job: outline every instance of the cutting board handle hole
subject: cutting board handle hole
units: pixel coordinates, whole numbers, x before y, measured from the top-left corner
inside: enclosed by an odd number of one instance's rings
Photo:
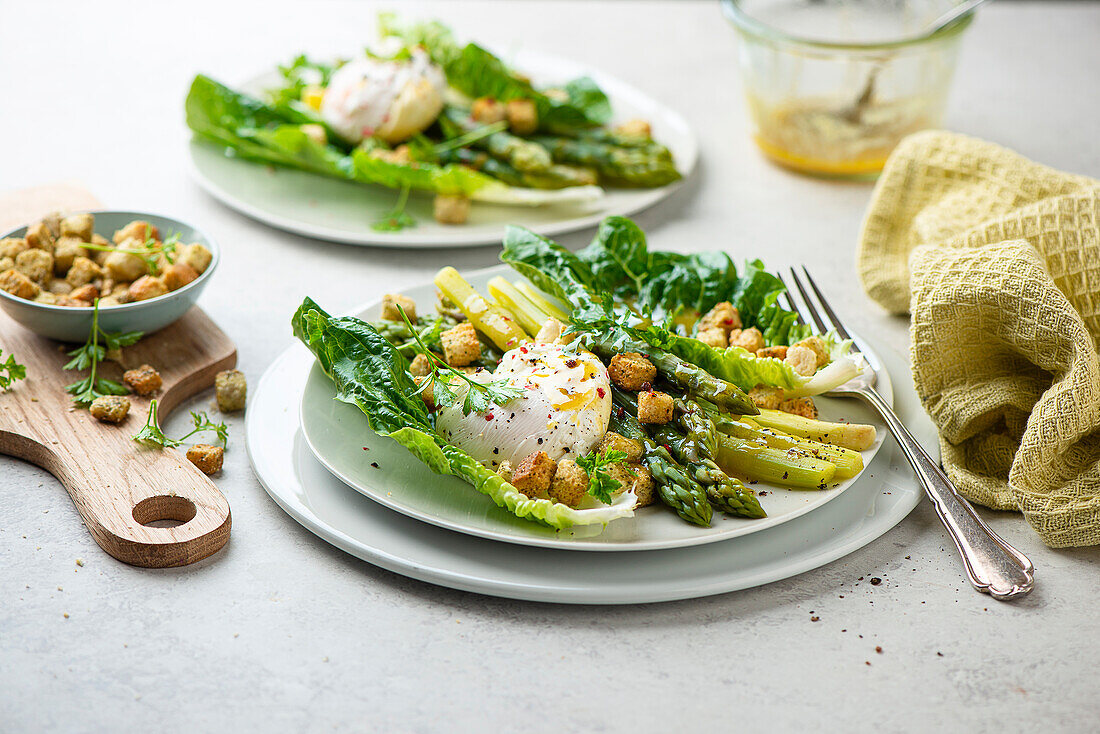
[[[169,495],[160,495],[147,498],[139,502],[133,509],[132,513],[135,520],[143,525],[151,527],[174,527],[188,523],[195,517],[197,512],[195,504],[191,500],[184,497]]]

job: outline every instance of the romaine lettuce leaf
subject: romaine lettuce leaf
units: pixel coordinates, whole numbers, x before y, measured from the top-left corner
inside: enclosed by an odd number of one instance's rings
[[[836,361],[811,378],[799,375],[784,361],[759,357],[739,347],[715,349],[698,340],[637,318],[625,305],[630,302],[635,309],[674,312],[676,293],[701,310],[727,298],[745,308],[742,317],[748,324],[774,328],[779,343],[808,335],[808,328],[795,324],[790,314],[776,305],[778,279],[766,272],[760,260],[748,262],[742,276],[734,277],[732,261],[715,256],[694,261],[699,269],[687,274],[690,256],[648,251],[643,233],[632,221],[619,217],[605,218],[593,243],[576,255],[550,240],[520,227],[507,228],[501,258],[542,290],[572,306],[572,322],[611,331],[624,340],[642,340],[651,347],[665,349],[746,391],[760,384],[784,389],[791,396],[819,394],[848,380],[859,370],[845,354],[847,347],[832,335],[823,335]],[[707,280],[732,288],[723,295],[716,293]],[[682,275],[687,282],[681,284],[660,275],[671,272]],[[649,284],[654,268],[663,288],[658,298],[659,286]]]
[[[609,505],[578,509],[546,499],[530,499],[461,449],[450,444],[436,433],[432,416],[416,393],[417,386],[408,372],[408,360],[369,323],[356,318],[331,316],[307,297],[292,318],[293,333],[311,350],[336,387],[336,399],[358,406],[366,416],[370,428],[380,435],[389,436],[406,448],[436,473],[452,475],[465,481],[517,516],[559,528],[581,525],[605,525],[616,518],[632,516],[638,498],[631,492],[625,492]]]
[[[433,61],[443,67],[449,85],[470,97],[491,97],[504,101],[515,99],[529,99],[536,105],[540,128],[552,132],[596,127],[607,124],[611,118],[612,110],[607,96],[590,77],[581,77],[568,82],[562,88],[565,94],[563,99],[552,97],[534,88],[530,82],[512,72],[496,55],[473,42],[459,47],[449,29],[437,22],[417,23],[402,23],[391,13],[383,13],[379,15],[380,34],[384,37],[396,37],[407,45],[422,45],[428,52]]]

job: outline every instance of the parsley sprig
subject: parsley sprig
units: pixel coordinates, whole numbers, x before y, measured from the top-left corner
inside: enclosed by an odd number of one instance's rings
[[[146,423],[132,439],[148,447],[172,448],[182,445],[186,439],[197,433],[211,431],[215,433],[223,448],[227,448],[228,436],[228,429],[226,423],[214,423],[205,412],[190,412],[194,429],[179,439],[174,439],[166,435],[159,426],[158,411],[158,401],[155,399],[150,402],[149,411]]]
[[[26,375],[26,367],[16,361],[14,354],[9,354],[7,359],[0,363],[0,392],[8,392],[14,382],[25,379]],[[4,356],[2,350],[0,350],[0,357]]]
[[[403,229],[416,226],[416,220],[405,211],[411,188],[408,184],[401,188],[398,200],[393,209],[371,224],[372,229],[381,232],[399,231]]]
[[[466,383],[468,387],[462,406],[463,414],[468,415],[472,412],[485,412],[495,405],[503,405],[523,394],[522,388],[509,384],[506,380],[494,381],[484,383],[473,380],[463,372],[445,363],[433,354],[409,320],[403,308],[399,304],[397,307],[403,320],[419,350],[427,356],[431,367],[429,378],[422,383],[415,394],[419,394],[432,385],[434,402],[440,406],[452,406],[458,401],[457,389],[449,384],[451,377],[456,376]],[[446,374],[446,378],[441,378],[441,372]]]
[[[129,392],[121,383],[97,376],[98,368],[108,353],[136,343],[143,335],[141,331],[122,332],[107,332],[99,327],[99,298],[94,303],[92,326],[87,342],[83,346],[67,353],[73,358],[64,366],[64,370],[89,370],[88,376],[65,387],[66,391],[74,396],[74,403],[80,407],[86,407],[97,398],[107,395],[124,395]]]
[[[624,463],[627,457],[625,452],[609,449],[599,453],[594,449],[589,454],[578,459],[576,463],[588,473],[589,479],[588,494],[605,504],[610,504],[612,500],[612,494],[623,486],[621,482],[611,477],[607,470],[611,466],[615,464]]]
[[[160,273],[159,258],[162,254],[170,264],[174,264],[177,256],[180,237],[180,233],[172,233],[164,240],[159,242],[152,236],[151,225],[146,225],[144,242],[135,250],[91,243],[83,243],[82,247],[90,250],[106,252],[120,252],[138,257],[144,262],[154,277]]]

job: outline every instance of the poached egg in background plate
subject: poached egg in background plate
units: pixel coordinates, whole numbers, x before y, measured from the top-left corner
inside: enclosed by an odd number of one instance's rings
[[[325,122],[349,142],[357,143],[368,137],[376,136],[391,144],[403,141],[427,128],[439,115],[443,107],[447,84],[443,70],[432,62],[424,49],[413,48],[408,59],[391,60],[368,57],[355,60],[343,65],[333,74],[322,100],[320,111]]]

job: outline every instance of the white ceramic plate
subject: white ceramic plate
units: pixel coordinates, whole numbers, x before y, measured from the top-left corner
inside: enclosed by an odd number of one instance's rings
[[[790,490],[762,483],[754,485],[768,517],[756,520],[732,517],[716,511],[711,528],[704,528],[685,522],[662,505],[640,509],[633,518],[616,519],[605,528],[590,526],[558,530],[526,521],[499,507],[458,478],[434,474],[394,440],[373,433],[364,414],[355,406],[334,400],[334,384],[316,365],[306,381],[299,414],[304,438],[318,460],[340,480],[375,501],[407,516],[456,531],[505,542],[570,550],[607,551],[643,551],[706,544],[756,532],[787,522],[831,501],[858,481],[858,476],[821,491]],[[865,467],[870,465],[887,432],[879,417],[859,401],[851,400],[817,399],[823,420],[871,423],[879,429],[875,444],[863,454]],[[507,265],[465,274],[473,286],[485,293],[487,280],[498,274],[519,278]],[[878,390],[889,402],[894,398],[890,377],[873,351],[866,354],[879,367]],[[421,304],[435,303],[436,287],[430,283],[403,292]],[[350,314],[369,320],[377,318],[381,304],[374,302]]]
[[[287,169],[279,169],[226,157],[217,148],[192,140],[190,147],[194,175],[201,186],[216,198],[240,212],[275,227],[311,237],[353,244],[392,247],[458,247],[501,242],[505,225],[519,224],[547,236],[587,228],[609,215],[629,215],[649,207],[672,193],[680,183],[656,189],[608,189],[602,198],[589,204],[542,207],[501,206],[474,202],[468,223],[451,227],[437,223],[432,216],[430,195],[421,193],[411,196],[408,209],[419,225],[399,232],[377,232],[369,225],[394,207],[398,192],[384,187],[345,182]],[[684,117],[619,80],[559,58],[527,51],[518,53],[512,63],[542,84],[554,84],[586,74],[591,75],[610,97],[616,120],[642,118],[650,120],[655,138],[669,147],[685,179],[693,172],[698,156],[698,144]],[[241,85],[244,90],[256,95],[273,82],[269,73]]]
[[[765,584],[816,568],[860,549],[900,522],[924,496],[892,439],[851,489],[816,511],[759,533],[705,546],[640,553],[579,554],[550,549],[508,545],[442,529],[392,512],[341,483],[316,462],[304,441],[295,417],[314,356],[298,344],[278,358],[256,385],[247,416],[247,443],[252,468],[269,494],[288,514],[322,539],[363,560],[390,571],[438,585],[500,597],[547,602],[587,604],[645,603],[707,596]],[[935,434],[910,384],[900,385],[895,404],[900,416],[933,456],[938,456]],[[900,375],[906,371],[905,358],[883,353],[889,369]]]

